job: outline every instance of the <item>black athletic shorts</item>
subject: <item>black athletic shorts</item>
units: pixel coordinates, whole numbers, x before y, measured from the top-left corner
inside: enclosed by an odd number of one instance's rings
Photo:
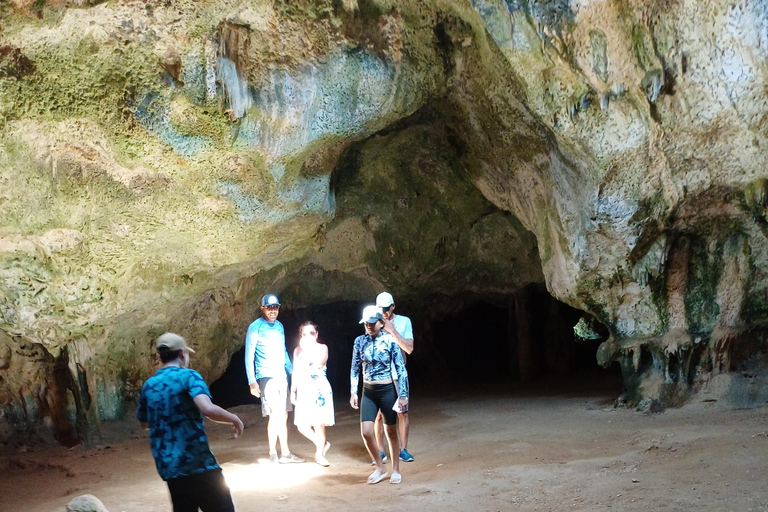
[[[221,468],[208,471],[172,479],[166,480],[171,496],[174,512],[197,512],[199,508],[204,512],[235,512],[229,488],[224,479]]]
[[[363,394],[361,406],[361,422],[368,421],[374,422],[379,409],[381,411],[386,425],[395,425],[397,422],[397,414],[393,409],[398,396],[393,383],[381,384],[369,384],[365,383],[363,386]]]

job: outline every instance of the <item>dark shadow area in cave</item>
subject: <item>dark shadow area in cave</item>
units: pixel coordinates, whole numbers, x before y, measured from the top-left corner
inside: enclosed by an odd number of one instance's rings
[[[601,340],[577,341],[572,330],[583,313],[553,299],[542,286],[532,285],[513,295],[464,295],[460,297],[436,297],[426,301],[414,302],[405,299],[397,304],[397,311],[411,318],[414,327],[415,351],[407,360],[412,393],[430,394],[445,389],[468,391],[487,389],[491,385],[518,392],[544,395],[558,392],[596,391],[617,397],[623,389],[618,364],[606,370],[597,365],[595,355]],[[358,317],[365,304],[359,302],[339,302],[294,310],[282,309],[279,318],[285,327],[287,348],[290,356],[298,341],[298,327],[308,319],[319,325],[320,341],[329,347],[328,375],[337,403],[345,403],[349,395],[349,373],[352,348],[355,337],[363,333]],[[249,393],[245,371],[244,348],[234,354],[226,372],[210,387],[214,402],[224,407],[260,402]]]

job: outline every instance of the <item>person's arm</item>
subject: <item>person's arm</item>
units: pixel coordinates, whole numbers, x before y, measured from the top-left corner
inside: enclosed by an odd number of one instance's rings
[[[360,336],[354,340],[353,351],[350,375],[350,387],[351,391],[350,396],[350,404],[354,409],[358,409],[358,394],[357,394],[359,382],[359,375],[361,363],[361,354],[359,348],[359,344]]]
[[[328,347],[324,344],[320,344],[321,348],[321,357],[319,363],[319,367],[326,367],[329,355]]]
[[[227,423],[231,424],[233,429],[235,438],[239,437],[242,433],[244,427],[242,421],[235,415],[212,403],[211,398],[207,395],[202,393],[195,396],[193,400],[197,407],[206,418],[219,423]]]
[[[296,386],[297,378],[291,378],[290,399],[291,403],[295,405],[296,401]],[[301,347],[297,346],[294,350],[293,355],[293,359],[296,360],[301,351]]]
[[[148,420],[146,408],[146,398],[142,390],[139,400],[137,411],[137,419],[140,423],[142,429],[147,430],[149,429],[149,425]]]
[[[285,369],[287,375],[291,375],[293,371],[293,366],[290,358],[288,354],[287,349],[283,352],[285,352],[285,361],[284,365]]]
[[[385,319],[383,329],[387,332],[392,335],[399,346],[403,351],[410,355],[412,352],[414,347],[412,329],[410,326],[410,320],[408,321],[406,329],[404,330],[404,334],[399,333],[394,325],[394,321],[391,319]]]
[[[251,394],[259,399],[260,396],[260,392],[257,381],[255,377],[255,356],[256,346],[258,342],[258,329],[254,323],[248,328],[245,345],[245,364],[246,374]]]
[[[399,396],[403,406],[407,404],[409,393],[409,389],[408,376],[406,368],[399,346],[393,343],[390,347],[391,363],[395,367],[398,378]]]

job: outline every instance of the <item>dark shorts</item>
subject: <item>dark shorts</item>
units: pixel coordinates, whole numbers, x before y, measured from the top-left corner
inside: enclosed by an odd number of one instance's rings
[[[192,475],[166,480],[171,496],[174,512],[197,512],[199,508],[204,512],[235,512],[229,488],[224,479],[221,468]]]
[[[364,384],[363,389],[363,395],[361,405],[361,422],[368,421],[375,421],[378,411],[381,411],[385,425],[396,425],[397,421],[397,413],[392,409],[398,397],[394,384],[390,383],[387,384]]]

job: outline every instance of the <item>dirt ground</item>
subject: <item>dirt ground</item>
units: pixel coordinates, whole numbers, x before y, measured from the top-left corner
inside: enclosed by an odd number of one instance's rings
[[[567,383],[556,389],[485,389],[453,394],[415,396],[412,409],[410,450],[416,461],[402,464],[403,484],[364,484],[372,468],[359,436],[358,414],[343,403],[337,404],[337,425],[328,429],[330,467],[323,468],[313,463],[274,466],[267,464],[266,424],[256,405],[241,406],[231,409],[242,417],[247,428],[241,439],[233,440],[228,426],[207,422],[212,449],[223,467],[238,511],[309,510],[316,512],[352,510],[445,511],[589,511],[654,510],[768,511],[768,407],[749,410],[729,410],[715,402],[694,404],[655,415],[610,406],[616,392],[581,391]],[[0,512],[61,512],[73,497],[90,493],[101,499],[110,511],[171,511],[167,488],[156,473],[145,434],[133,422],[106,425],[107,437],[127,439],[94,449],[56,447],[16,449],[0,452]],[[308,457],[313,453],[309,442],[292,429],[290,441],[293,452]]]

